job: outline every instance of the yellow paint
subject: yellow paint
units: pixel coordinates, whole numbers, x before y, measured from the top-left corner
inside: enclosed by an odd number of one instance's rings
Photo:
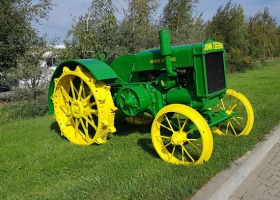
[[[204,49],[204,51],[219,50],[223,49],[224,48],[222,43],[218,42],[212,42],[214,43],[209,43],[205,44]]]
[[[204,50],[204,51],[208,51],[213,49],[212,43],[207,43],[206,45],[205,43]]]
[[[151,132],[151,136],[153,145],[158,154],[164,161],[175,164],[192,165],[200,164],[210,159],[212,153],[213,147],[213,141],[212,134],[210,128],[205,120],[197,111],[192,108],[185,105],[179,104],[170,104],[161,109],[156,115],[152,125]],[[197,138],[193,137],[192,138],[193,134],[200,134]]]
[[[110,88],[102,81],[97,81],[91,74],[84,72],[82,67],[77,66],[74,72],[67,67],[63,67],[63,74],[55,80],[55,87],[52,99],[54,106],[54,111],[55,117],[61,130],[61,134],[67,138],[72,143],[80,145],[89,145],[93,143],[101,144],[106,142],[106,139],[109,133],[115,132],[114,122],[115,112],[117,108],[114,105],[112,97],[110,92]]]
[[[165,61],[166,60],[162,58],[160,59],[156,59],[150,60],[149,64],[150,63],[151,64],[164,63]],[[174,62],[176,61],[176,57],[171,57],[171,61]]]
[[[217,134],[220,135],[228,135],[230,131],[233,135],[237,136],[248,135],[252,129],[254,122],[254,112],[251,104],[247,98],[242,94],[235,91],[236,90],[228,89],[226,92],[226,96],[222,99],[220,100],[220,104],[217,105],[217,109],[220,110],[219,109],[223,110],[227,113],[226,114],[230,115],[235,112],[238,113],[238,111],[241,115],[234,116],[230,118],[229,119],[229,120],[218,125],[214,127],[212,127],[212,132]],[[241,113],[240,110],[244,110]]]
[[[213,49],[216,50],[223,49],[223,44],[219,42],[213,42]]]

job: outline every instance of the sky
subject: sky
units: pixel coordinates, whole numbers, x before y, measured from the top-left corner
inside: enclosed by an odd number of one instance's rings
[[[40,24],[35,24],[34,27],[39,31],[39,35],[43,36],[43,35],[47,34],[47,38],[49,41],[55,37],[59,38],[58,44],[63,44],[63,41],[65,38],[68,30],[70,30],[73,24],[73,18],[83,15],[87,12],[90,5],[91,0],[52,0],[57,5],[53,7],[53,10],[49,14],[49,20],[41,20]],[[232,0],[233,3],[240,4],[244,10],[244,13],[247,18],[254,16],[257,12],[261,11],[268,6],[271,17],[276,17],[277,24],[280,25],[280,0]],[[229,0],[200,0],[195,9],[195,13],[203,13],[203,19],[206,21],[211,19],[221,5],[225,5]],[[126,8],[126,0],[114,0],[115,4],[120,12],[115,14],[119,20],[122,18],[122,9]],[[162,10],[166,4],[168,0],[160,0],[159,12],[155,15],[159,16]]]

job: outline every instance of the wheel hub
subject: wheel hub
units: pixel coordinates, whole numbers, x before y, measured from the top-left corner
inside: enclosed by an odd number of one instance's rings
[[[76,100],[72,103],[71,107],[72,115],[77,118],[81,118],[83,115],[84,109],[81,102]]]
[[[171,143],[174,145],[181,145],[187,140],[186,133],[185,133],[182,131],[177,131],[179,132],[174,132],[171,138]]]
[[[234,112],[230,110],[226,110],[226,114],[229,115],[230,115]]]

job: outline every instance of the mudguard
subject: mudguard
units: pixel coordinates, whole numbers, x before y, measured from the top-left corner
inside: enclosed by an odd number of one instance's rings
[[[51,98],[53,94],[55,85],[54,81],[56,77],[57,78],[60,77],[63,71],[63,67],[66,66],[71,70],[75,70],[76,66],[81,66],[87,69],[96,79],[97,80],[108,80],[113,80],[118,78],[117,74],[114,71],[110,66],[103,62],[99,60],[93,59],[71,59],[69,60],[63,61],[63,62],[59,64],[53,74],[50,82],[48,96],[48,100],[49,114],[54,114],[54,110]]]

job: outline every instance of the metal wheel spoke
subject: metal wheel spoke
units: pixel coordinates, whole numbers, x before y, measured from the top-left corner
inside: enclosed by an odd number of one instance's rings
[[[235,135],[239,135],[236,133],[236,131],[231,122],[229,122],[231,128]]]
[[[196,161],[194,159],[190,154],[185,148],[182,144],[181,146],[182,148],[188,156],[192,161],[192,162]]]
[[[180,115],[176,114],[177,121],[179,126],[180,131],[181,129],[181,125],[180,121],[179,116]]]
[[[222,109],[225,110],[226,110],[226,109],[223,99],[221,99]]]
[[[82,118],[80,118],[80,124],[81,124],[84,131],[84,136],[86,141],[88,142],[88,129],[86,127]]]
[[[159,122],[155,122],[164,128],[172,132],[175,132],[173,130],[168,127],[164,125]]]
[[[78,133],[79,135],[79,127],[78,129],[79,125],[79,119],[77,118],[75,118],[75,136],[76,138]]]
[[[86,95],[85,88],[83,88],[83,96],[85,99]],[[90,92],[91,94],[91,89]]]
[[[183,130],[184,129],[186,124],[187,124],[188,118],[186,118],[181,129],[179,130]]]
[[[91,121],[87,116],[82,117],[95,129],[96,131],[97,127],[94,122],[91,116],[92,115],[88,115],[91,117]]]
[[[65,115],[70,115],[71,113],[71,111],[69,111],[70,106],[68,105],[61,105],[60,107],[62,111]]]
[[[182,160],[183,164],[185,161],[184,154],[184,150],[183,145],[181,145],[182,149],[181,147]]]
[[[76,99],[76,96],[74,86],[72,77],[69,77],[69,79],[70,87],[73,98],[74,99]]]
[[[233,111],[236,106],[237,106],[240,101],[240,100],[232,106],[230,110],[231,111]]]
[[[170,121],[166,115],[165,114],[165,118],[167,121],[171,130],[173,131],[171,132],[174,132],[173,128],[170,122]]]
[[[91,97],[93,96],[91,90],[90,93],[86,96],[85,94],[83,95],[87,97],[84,99],[84,102],[88,102]],[[95,104],[97,103],[95,102],[94,102]]]
[[[239,126],[243,128],[244,127],[236,118],[232,118],[232,120],[234,120]]]
[[[173,143],[169,143],[165,145],[161,148],[164,149]]]
[[[187,135],[197,129],[192,129],[190,130],[187,132],[186,131],[186,135]]]
[[[187,143],[188,141],[190,145],[194,147],[197,151],[201,152],[201,149],[198,147],[196,147],[198,146],[193,143],[194,142],[198,140],[196,139],[187,139]],[[191,142],[192,140],[193,142]]]
[[[96,102],[93,102],[88,105],[91,107],[92,107],[96,105]]]
[[[64,87],[61,86],[60,89],[61,92],[63,97],[64,97],[67,101],[72,103],[72,99],[66,91]]]
[[[84,88],[84,82],[81,78],[81,82],[79,87],[78,96],[78,100],[81,100],[82,94],[82,92]]]
[[[226,136],[228,133],[229,125],[230,121],[228,121],[227,123],[226,130],[226,134],[225,132]]]
[[[174,158],[175,148],[176,150],[176,145],[174,145],[172,151],[172,155]]]
[[[73,116],[71,114],[67,119],[65,123],[66,125],[70,123],[71,123],[71,122],[73,118]]]
[[[90,113],[93,114],[98,117],[98,110],[92,109],[90,109]]]
[[[161,138],[167,139],[171,140],[171,137],[165,136],[158,136]]]
[[[171,137],[163,136],[159,135],[161,136],[156,136],[156,137],[158,141],[162,141],[162,138],[166,139],[171,140]]]

